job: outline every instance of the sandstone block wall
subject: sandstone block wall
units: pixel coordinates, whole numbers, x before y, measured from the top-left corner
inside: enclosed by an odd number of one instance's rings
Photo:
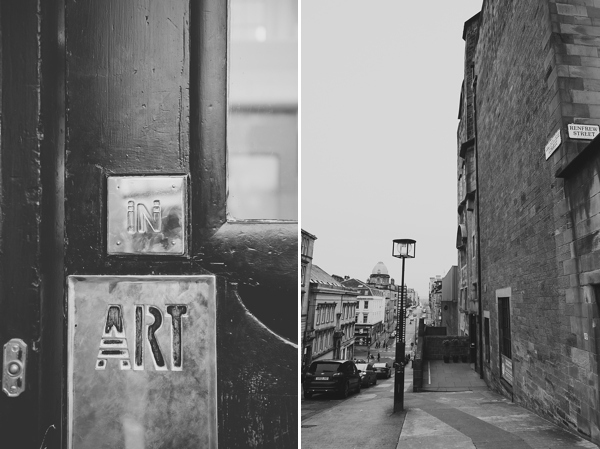
[[[600,284],[600,189],[598,156],[568,178],[555,177],[590,143],[567,138],[566,127],[568,123],[600,124],[600,0],[486,0],[483,5],[475,61],[477,80],[477,121],[479,162],[483,308],[490,316],[490,363],[484,365],[486,379],[493,388],[513,397],[516,402],[595,441],[600,443],[598,393],[598,350],[600,343],[596,286]],[[502,377],[498,321],[498,296],[510,297],[512,348],[512,385]],[[545,156],[545,146],[556,131],[560,131],[562,143],[548,160]]]

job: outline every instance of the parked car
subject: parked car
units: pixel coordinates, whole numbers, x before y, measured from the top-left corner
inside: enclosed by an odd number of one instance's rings
[[[353,391],[359,392],[361,388],[361,377],[358,369],[354,362],[346,360],[320,360],[312,362],[305,376],[305,380],[303,384],[304,397],[310,399],[314,393],[336,393],[345,398]]]
[[[356,366],[359,371],[361,379],[361,384],[368,387],[371,384],[375,385],[377,382],[377,374],[372,364],[368,363],[364,364],[357,364]]]
[[[373,364],[373,368],[375,369],[377,378],[389,378],[391,377],[391,373],[392,371],[390,366],[388,363],[380,362],[382,363],[377,363]]]

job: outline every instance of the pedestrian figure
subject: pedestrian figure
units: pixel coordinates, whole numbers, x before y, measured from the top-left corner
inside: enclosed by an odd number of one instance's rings
[[[378,363],[380,360],[380,354],[378,351],[377,358]]]

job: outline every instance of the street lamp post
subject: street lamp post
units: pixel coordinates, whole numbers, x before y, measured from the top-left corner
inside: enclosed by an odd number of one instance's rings
[[[392,257],[402,258],[402,273],[400,298],[397,310],[396,337],[395,365],[394,395],[394,412],[404,411],[404,378],[405,348],[405,334],[406,330],[405,315],[404,281],[405,263],[405,258],[415,258],[416,241],[409,239],[395,239],[393,242]]]

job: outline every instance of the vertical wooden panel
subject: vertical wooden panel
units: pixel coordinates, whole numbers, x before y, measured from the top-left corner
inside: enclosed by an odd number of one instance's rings
[[[40,77],[38,61],[39,18],[37,1],[0,2],[0,16],[2,33],[2,140],[0,149],[2,225],[0,247],[0,342],[3,346],[10,338],[22,338],[30,348],[28,362],[26,392],[15,398],[9,398],[0,392],[0,425],[3,435],[18,435],[20,447],[33,447],[40,430],[39,416],[35,413],[39,408],[40,393],[38,382],[39,377],[40,326],[40,219],[41,184],[40,179],[40,142],[41,122],[39,105],[40,95]]]
[[[42,78],[40,104],[43,123],[43,133],[41,147],[42,216],[40,236],[42,279],[41,332],[41,361],[39,374],[41,403],[40,417],[41,427],[36,443],[38,447],[44,443],[49,448],[60,448],[62,441],[62,432],[63,390],[57,386],[62,385],[66,369],[67,354],[64,336],[65,321],[64,286],[64,154],[65,132],[65,108],[64,69],[65,65],[64,28],[64,0],[44,0],[41,4],[41,37],[40,41],[41,73]]]
[[[99,2],[67,2],[66,13],[68,132],[66,167],[67,231],[67,265],[70,271],[85,270],[103,271],[111,262],[105,255],[105,177],[110,174],[188,174],[189,144],[189,22],[188,3],[182,0],[166,2],[147,0],[126,1],[110,0]]]

